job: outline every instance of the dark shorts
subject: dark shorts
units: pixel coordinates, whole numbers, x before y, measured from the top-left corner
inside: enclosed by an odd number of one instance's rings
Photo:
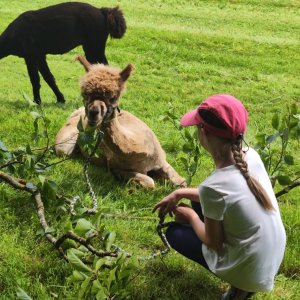
[[[168,241],[172,248],[189,259],[193,260],[201,265],[205,268],[209,270],[208,266],[204,258],[202,250],[202,241],[198,237],[191,226],[187,225],[174,223],[169,226],[166,232],[166,237]],[[191,202],[193,208],[199,216],[199,217],[203,222],[204,218],[202,212],[200,203],[196,202]]]

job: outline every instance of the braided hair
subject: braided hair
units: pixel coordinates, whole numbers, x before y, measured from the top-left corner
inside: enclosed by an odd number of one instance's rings
[[[231,141],[231,152],[232,152],[236,167],[238,168],[245,179],[247,183],[249,188],[258,201],[263,207],[265,209],[270,211],[275,209],[270,198],[265,190],[258,180],[254,177],[250,176],[247,163],[244,159],[244,153],[242,149],[242,144],[243,136],[242,134],[235,139]],[[214,127],[221,129],[226,129],[226,125],[221,122],[221,120],[216,117],[211,111],[203,110],[199,110],[199,114],[204,121]]]

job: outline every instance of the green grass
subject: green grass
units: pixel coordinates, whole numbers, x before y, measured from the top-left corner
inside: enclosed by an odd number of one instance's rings
[[[300,1],[256,1],[224,1],[146,0],[110,1],[88,1],[97,6],[120,5],[126,16],[128,31],[122,40],[108,40],[106,53],[109,63],[123,68],[130,62],[135,65],[135,72],[128,81],[127,90],[121,101],[121,109],[127,109],[142,119],[154,130],[167,153],[168,159],[181,174],[185,175],[181,165],[176,160],[176,153],[181,142],[179,134],[171,123],[160,123],[159,118],[168,108],[171,101],[179,115],[194,107],[204,98],[214,93],[230,93],[241,99],[249,110],[250,118],[247,140],[253,143],[255,134],[270,128],[272,113],[283,111],[287,103],[300,100],[299,77],[300,55]],[[65,279],[71,271],[47,241],[36,236],[39,226],[33,201],[28,195],[15,191],[0,182],[0,299],[15,299],[17,287],[23,288],[35,299],[55,299],[55,294],[61,299],[70,299],[76,295]],[[150,261],[142,264],[139,275],[133,280],[131,289],[132,299],[217,299],[228,286],[195,264],[172,252],[163,260]],[[23,59],[11,56],[0,60],[1,75],[0,94],[1,109],[0,116],[0,138],[10,150],[31,142],[33,123],[29,113],[32,109],[24,99],[24,94],[32,98],[32,91]],[[258,293],[254,299],[297,299],[300,286],[300,263],[298,258],[300,249],[300,217],[299,202],[300,192],[299,187],[280,199],[280,206],[288,238],[286,254],[272,293]],[[42,79],[41,93],[45,114],[51,121],[49,131],[51,142],[70,113],[81,104],[78,80],[85,73],[81,65],[73,61],[75,56],[84,52],[79,47],[66,54],[48,57],[48,63],[67,101],[64,106],[56,106],[54,94]],[[106,211],[115,212],[152,206],[173,188],[159,184],[154,191],[144,190],[115,180],[109,172],[91,167],[91,177],[96,193]],[[160,247],[161,243],[155,232],[156,222],[118,219],[106,219],[107,228],[117,232],[117,243],[123,248],[139,256],[149,254]],[[58,183],[61,193],[86,197],[87,192],[82,173],[84,160],[73,160],[57,166],[52,172],[51,178]],[[0,8],[0,32],[23,11],[40,8],[61,1],[32,1],[2,0]],[[192,181],[194,187],[212,171],[212,163],[205,158]],[[56,208],[60,203],[46,203],[47,221],[53,226],[57,225]],[[299,143],[295,142],[293,151],[296,156],[300,149]]]

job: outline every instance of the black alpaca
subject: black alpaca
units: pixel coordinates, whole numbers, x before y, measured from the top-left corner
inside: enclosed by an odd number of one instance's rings
[[[15,55],[24,58],[26,63],[28,72],[33,90],[34,101],[39,104],[41,103],[40,92],[40,82],[39,71],[58,99],[57,102],[65,102],[64,97],[56,85],[55,79],[50,70],[46,61],[46,54],[63,54],[80,45],[83,47],[87,60],[93,63],[99,63],[108,64],[105,54],[105,46],[109,34],[113,38],[121,38],[124,34],[126,30],[126,23],[122,12],[118,7],[112,8],[97,8],[85,3],[73,2],[68,2],[32,11],[28,11],[23,13],[14,20],[0,36],[0,59],[9,55]]]

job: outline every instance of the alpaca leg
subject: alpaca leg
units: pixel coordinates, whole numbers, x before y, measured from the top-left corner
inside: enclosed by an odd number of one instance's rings
[[[70,117],[66,124],[60,129],[56,137],[55,142],[55,150],[57,155],[60,156],[68,156],[72,154],[75,148],[78,137],[79,132],[77,128],[77,125],[80,119],[80,118],[84,116],[84,108],[79,108],[81,109],[76,110]]]
[[[56,96],[57,100],[57,102],[64,103],[65,101],[63,94],[61,93],[56,84],[55,79],[49,68],[46,60],[46,56],[43,56],[43,57],[39,59],[39,64],[38,66],[39,70],[43,77],[46,82],[52,90]]]
[[[85,53],[86,59],[91,63],[101,63],[107,65],[109,64],[105,55],[105,51],[106,39],[100,41],[99,40],[95,41],[91,40],[86,41],[83,45],[83,49]]]
[[[40,91],[40,78],[38,72],[38,67],[36,59],[35,59],[31,57],[26,57],[25,60],[27,68],[28,73],[29,75],[33,90],[34,101],[38,104],[41,104]]]
[[[166,164],[160,171],[161,174],[163,178],[168,179],[173,185],[182,187],[186,187],[187,185],[185,179],[178,174],[175,170],[170,164],[166,163]]]
[[[144,174],[139,173],[137,172],[133,172],[121,170],[113,169],[112,172],[118,177],[119,177],[123,178],[127,180],[131,180],[135,183],[147,188],[154,188],[155,186],[154,180],[150,177]]]

